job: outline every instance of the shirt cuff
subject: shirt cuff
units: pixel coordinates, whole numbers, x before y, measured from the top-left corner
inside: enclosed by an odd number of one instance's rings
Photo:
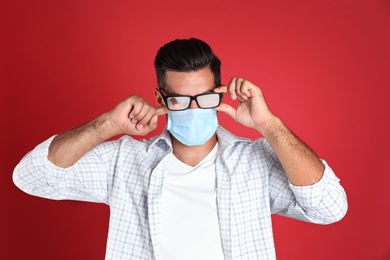
[[[297,201],[301,207],[306,208],[313,208],[318,206],[321,202],[323,198],[324,194],[324,189],[330,187],[339,185],[339,180],[336,176],[333,171],[324,160],[321,160],[325,168],[324,173],[322,177],[319,181],[314,184],[306,186],[296,186],[289,182],[289,185],[293,192],[295,196]]]
[[[53,136],[48,139],[39,145],[33,150],[32,155],[32,162],[36,169],[40,169],[40,172],[44,173],[47,184],[51,186],[56,184],[63,179],[65,175],[72,167],[64,168],[55,165],[48,159],[49,147],[55,136]]]

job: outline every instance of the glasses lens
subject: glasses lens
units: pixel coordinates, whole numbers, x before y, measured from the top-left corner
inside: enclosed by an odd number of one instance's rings
[[[207,94],[201,95],[197,97],[197,101],[200,107],[203,108],[211,108],[216,107],[219,105],[220,101],[220,95],[217,93],[209,93],[211,94]]]
[[[167,107],[171,110],[178,110],[187,109],[190,103],[190,97],[168,97],[167,102]]]

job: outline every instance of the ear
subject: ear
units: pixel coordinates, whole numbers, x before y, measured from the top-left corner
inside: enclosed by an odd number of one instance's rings
[[[155,88],[154,91],[154,96],[156,101],[159,106],[161,106],[165,105],[164,102],[163,97],[162,99],[161,93],[159,88]]]

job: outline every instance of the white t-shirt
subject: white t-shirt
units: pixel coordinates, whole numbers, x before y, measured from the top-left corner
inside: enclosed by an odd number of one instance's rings
[[[218,143],[210,153],[199,163],[194,167],[185,164],[180,161],[172,154],[169,168],[169,172],[163,186],[162,197],[161,247],[161,255],[163,260],[189,260],[193,259],[200,260],[215,260],[224,259],[221,241],[217,211],[216,192],[216,180],[215,161],[218,149]]]

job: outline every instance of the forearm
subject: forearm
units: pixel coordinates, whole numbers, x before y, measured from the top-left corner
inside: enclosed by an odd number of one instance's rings
[[[273,118],[260,127],[262,129],[257,129],[267,140],[277,155],[291,183],[296,186],[304,186],[311,185],[317,182],[322,178],[324,171],[324,166],[320,160],[313,151],[291,132],[278,117],[273,117]]]
[[[51,143],[49,148],[48,159],[57,166],[64,168],[72,166],[74,164],[92,148],[117,134],[112,130],[109,120],[107,120],[107,114],[103,114],[89,122],[64,132],[55,137]]]

